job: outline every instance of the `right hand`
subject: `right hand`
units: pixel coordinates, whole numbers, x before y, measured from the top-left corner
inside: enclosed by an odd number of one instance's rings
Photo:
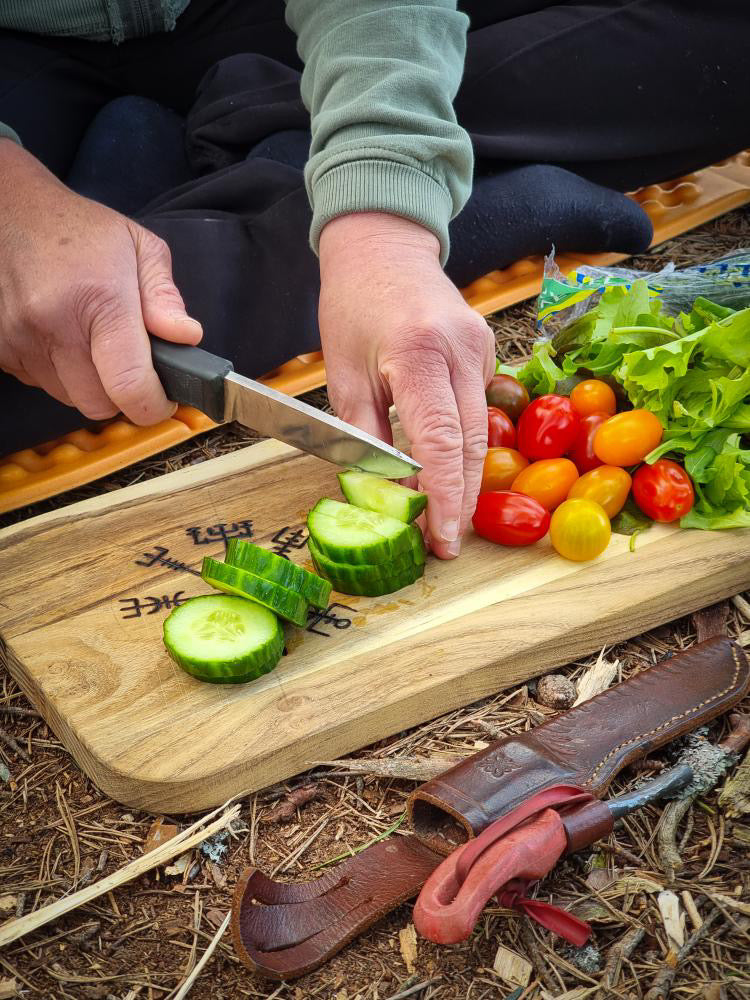
[[[71,192],[31,155],[9,139],[0,139],[0,262],[0,368],[29,385],[40,387],[53,397],[96,421],[122,412],[137,425],[150,425],[171,416],[176,406],[167,399],[152,364],[147,332],[174,343],[196,345],[203,334],[199,323],[189,317],[172,277],[170,252],[164,240],[115,211]]]

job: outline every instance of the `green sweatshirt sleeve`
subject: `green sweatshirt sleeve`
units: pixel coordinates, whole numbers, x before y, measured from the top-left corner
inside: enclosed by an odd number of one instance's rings
[[[12,140],[19,144],[21,144],[20,138],[16,132],[8,126],[0,122],[0,139],[7,138]]]
[[[302,80],[302,97],[312,117],[312,145],[304,179],[313,209],[311,244],[316,253],[321,230],[330,219],[353,212],[380,211],[408,218],[430,229],[439,238],[443,264],[449,255],[448,224],[464,205],[471,190],[473,159],[470,137],[457,123],[452,104],[463,72],[468,18],[450,0],[413,0],[409,3],[378,0],[287,0],[287,21],[298,37],[298,50],[305,64]]]

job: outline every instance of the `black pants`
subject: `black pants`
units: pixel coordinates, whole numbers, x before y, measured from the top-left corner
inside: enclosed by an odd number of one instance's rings
[[[206,348],[231,358],[240,372],[259,375],[298,353],[317,349],[317,263],[306,242],[310,213],[301,177],[310,123],[299,96],[299,63],[294,35],[285,24],[282,0],[192,0],[173,32],[113,45],[0,31],[0,119],[18,130],[27,149],[75,188],[78,152],[94,119],[104,106],[126,94],[162,104],[176,130],[185,129],[186,161],[170,163],[172,184],[129,212],[171,244],[176,279],[190,312],[204,323]],[[502,184],[512,182],[514,167],[548,163],[621,191],[688,172],[750,146],[748,28],[747,0],[718,0],[710,6],[689,0],[596,0],[552,3],[545,0],[470,1],[459,5],[472,17],[465,74],[456,103],[458,118],[472,135],[480,178],[498,180],[491,205],[470,201],[465,212],[485,215],[501,202]],[[85,422],[78,413],[0,373],[0,454],[64,433]],[[513,237],[491,262],[498,267],[537,249],[523,243],[523,213],[488,225],[487,234],[509,228]],[[453,254],[447,270],[455,278],[473,276]]]

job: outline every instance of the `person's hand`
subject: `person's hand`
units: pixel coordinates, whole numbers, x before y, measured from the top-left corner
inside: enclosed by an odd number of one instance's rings
[[[494,339],[486,322],[468,305],[440,268],[438,240],[429,230],[401,218],[376,212],[337,217],[323,228],[319,246],[321,273],[320,328],[332,407],[341,418],[391,443],[388,407],[393,401],[416,460],[423,465],[419,485],[428,493],[427,534],[432,549],[439,557],[450,558],[459,554],[461,536],[470,521],[476,504],[487,443],[487,410],[484,390],[494,371]]]
[[[159,237],[105,206],[76,195],[62,184],[33,157],[10,140],[0,138],[0,368],[95,420],[109,418],[120,410],[136,424],[152,424],[170,416],[176,407],[165,395],[152,365],[147,331],[171,342],[195,345],[202,336],[201,324],[187,316],[182,299],[172,280],[170,251]]]

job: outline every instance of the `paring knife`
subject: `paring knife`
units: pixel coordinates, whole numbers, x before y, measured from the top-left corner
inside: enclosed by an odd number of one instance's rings
[[[377,474],[390,479],[409,477],[423,468],[403,453],[372,436],[324,412],[234,372],[231,362],[198,348],[174,344],[151,336],[152,356],[154,367],[170,400],[195,407],[217,422],[237,421],[261,434],[274,438],[339,466]]]

